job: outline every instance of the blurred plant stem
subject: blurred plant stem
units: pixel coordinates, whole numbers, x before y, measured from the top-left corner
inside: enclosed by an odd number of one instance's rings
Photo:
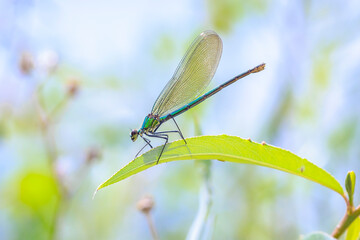
[[[51,173],[56,181],[58,188],[60,189],[59,194],[58,201],[55,207],[53,215],[49,228],[49,239],[56,239],[58,222],[61,214],[61,210],[67,195],[67,191],[64,185],[57,172],[56,166],[56,162],[58,158],[58,154],[56,144],[52,127],[52,117],[54,112],[51,114],[47,114],[43,106],[44,104],[41,97],[41,90],[43,89],[44,83],[40,85],[36,91],[36,105],[39,116],[40,122],[40,131],[41,131],[45,149],[47,156],[48,163]]]
[[[190,229],[186,239],[190,240],[201,239],[207,239],[209,234],[208,232],[210,228],[209,226],[211,223],[209,219],[209,216],[212,204],[212,196],[211,173],[211,161],[202,161],[197,164],[201,167],[202,181],[199,197],[199,208],[195,219]]]
[[[56,181],[59,192],[58,201],[55,207],[52,219],[49,228],[49,239],[57,239],[59,221],[71,197],[71,193],[65,184],[64,177],[59,171],[57,163],[59,155],[54,130],[56,118],[67,105],[70,99],[76,94],[78,87],[77,83],[73,82],[67,86],[67,93],[65,96],[51,111],[47,112],[44,108],[45,104],[41,96],[43,88],[46,82],[40,84],[36,90],[35,95],[36,106],[40,122],[40,128],[47,157],[49,168],[53,177]],[[99,158],[100,154],[98,148],[90,148],[86,155],[84,163],[79,170],[78,175],[84,174],[88,168],[95,158]]]
[[[137,206],[138,210],[142,212],[145,216],[151,232],[152,236],[154,240],[158,240],[159,239],[158,236],[155,226],[150,213],[154,206],[154,201],[152,196],[144,196],[143,198],[138,201]]]
[[[272,112],[271,116],[269,116],[269,119],[264,126],[262,131],[261,132],[260,138],[270,142],[274,141],[277,137],[281,128],[283,125],[286,118],[289,114],[289,112],[293,106],[294,103],[292,90],[289,85],[290,84],[288,84],[283,87],[281,98],[276,105],[276,107]]]
[[[188,240],[205,239],[209,239],[209,233],[211,222],[209,218],[210,211],[212,206],[212,195],[211,172],[211,167],[212,161],[195,161],[200,170],[201,174],[202,181],[200,189],[199,198],[199,208],[197,214],[193,223],[189,231],[186,239]],[[202,132],[198,121],[196,117],[194,117],[195,136],[202,135]]]
[[[148,214],[145,214],[149,227],[151,231],[152,236],[154,240],[158,240],[159,239],[157,234],[155,226],[151,216],[150,213],[146,213]]]

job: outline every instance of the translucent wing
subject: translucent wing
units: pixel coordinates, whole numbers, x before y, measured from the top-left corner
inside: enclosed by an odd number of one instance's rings
[[[162,116],[192,101],[203,92],[210,82],[216,71],[222,52],[222,42],[219,36],[213,31],[204,31],[193,42],[178,66],[173,76],[162,91],[154,104],[151,113],[155,115]]]

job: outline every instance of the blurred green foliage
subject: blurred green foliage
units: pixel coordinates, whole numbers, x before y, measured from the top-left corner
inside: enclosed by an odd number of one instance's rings
[[[174,58],[175,54],[175,50],[176,46],[172,36],[164,35],[157,41],[156,46],[154,46],[154,53],[153,53],[156,60],[164,62]]]
[[[17,196],[18,195],[19,200],[33,211],[37,213],[49,213],[54,206],[54,204],[58,204],[59,198],[60,196],[58,187],[56,181],[53,176],[42,173],[36,172],[26,172],[20,179]]]
[[[240,0],[226,0],[222,1],[212,0],[207,0],[209,10],[210,20],[213,26],[217,29],[222,32],[229,33],[237,22],[238,21],[244,18],[247,14],[262,13],[267,9],[267,1],[261,0],[250,1]]]
[[[335,130],[334,128],[328,140],[328,145],[331,150],[336,154],[340,156],[348,155],[348,152],[350,148],[352,143],[356,136],[356,129],[358,128],[359,124],[358,120],[354,118],[352,119],[347,119],[342,122]]]

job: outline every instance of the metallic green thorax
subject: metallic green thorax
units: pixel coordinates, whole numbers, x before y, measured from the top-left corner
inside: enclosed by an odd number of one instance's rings
[[[149,115],[145,117],[143,124],[140,130],[146,133],[148,132],[152,132],[159,126],[160,122],[160,121],[159,117],[155,115],[149,114]]]

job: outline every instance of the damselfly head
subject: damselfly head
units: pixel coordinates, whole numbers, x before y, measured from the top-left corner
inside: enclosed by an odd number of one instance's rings
[[[139,134],[137,130],[135,129],[131,131],[130,136],[132,141],[135,142],[136,141]]]

